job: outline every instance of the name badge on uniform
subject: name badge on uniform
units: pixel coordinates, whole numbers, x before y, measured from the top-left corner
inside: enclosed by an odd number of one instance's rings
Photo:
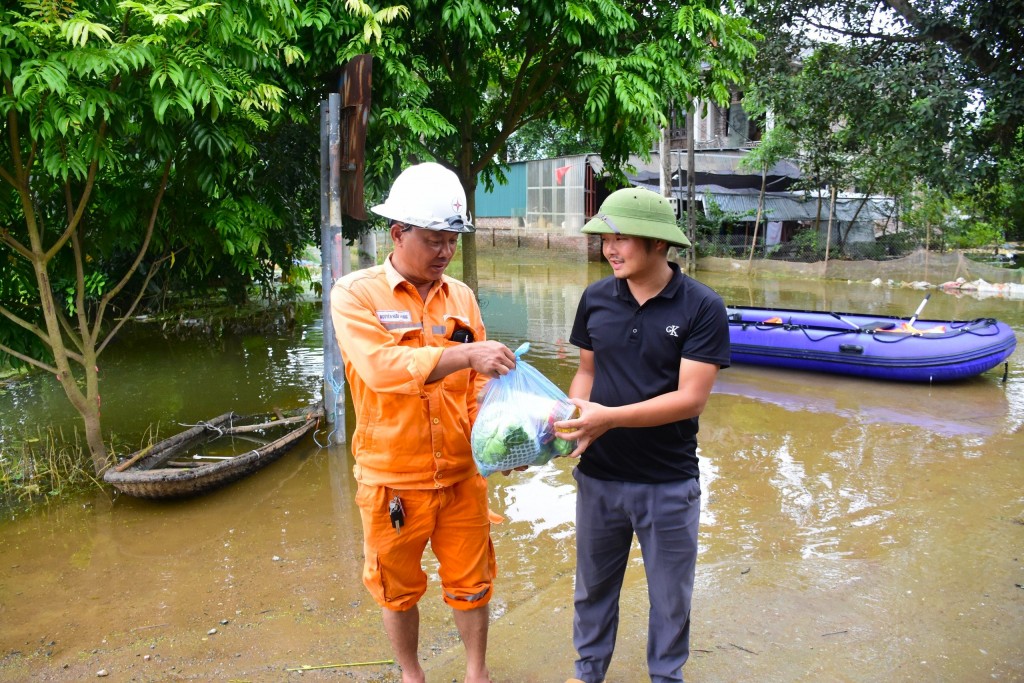
[[[412,316],[410,311],[406,310],[377,310],[377,316],[381,323],[387,324],[390,323],[412,323]]]

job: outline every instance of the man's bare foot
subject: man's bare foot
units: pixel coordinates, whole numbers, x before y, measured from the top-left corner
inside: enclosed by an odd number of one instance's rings
[[[402,673],[402,683],[426,683],[425,673],[421,667],[417,666],[415,671],[408,671],[403,668]]]
[[[493,683],[489,676],[489,671],[485,668],[483,671],[475,674],[468,672],[465,679],[465,683]]]

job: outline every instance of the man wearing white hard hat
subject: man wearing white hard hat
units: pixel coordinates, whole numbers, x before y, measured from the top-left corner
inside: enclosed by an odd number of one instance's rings
[[[491,539],[486,483],[475,467],[470,446],[471,428],[477,413],[476,398],[485,381],[513,370],[516,358],[505,345],[488,340],[474,292],[464,284],[444,274],[455,253],[460,233],[473,232],[462,186],[454,172],[434,162],[409,167],[397,177],[385,202],[370,210],[388,219],[394,248],[383,264],[355,272],[336,282],[331,293],[332,316],[357,417],[351,445],[364,538],[363,582],[382,610],[384,624],[405,683],[423,683],[426,679],[418,658],[419,602],[428,585],[421,561],[428,542],[437,558],[443,599],[451,608],[466,651],[466,683],[489,682],[486,664],[488,604],[492,596],[496,563]]]

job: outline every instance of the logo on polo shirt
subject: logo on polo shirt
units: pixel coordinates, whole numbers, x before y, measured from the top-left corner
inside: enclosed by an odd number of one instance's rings
[[[679,326],[677,325],[668,325],[665,331],[671,336],[678,337],[677,330],[678,332]]]

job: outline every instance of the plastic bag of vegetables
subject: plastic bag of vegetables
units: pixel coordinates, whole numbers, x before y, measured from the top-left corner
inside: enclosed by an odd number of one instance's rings
[[[477,419],[472,430],[471,441],[474,459],[482,476],[526,465],[543,465],[555,457],[567,455],[575,449],[577,443],[560,438],[553,426],[554,422],[568,418],[575,413],[576,407],[558,387],[520,357],[529,350],[529,344],[525,343],[514,352],[517,359],[516,368],[507,374],[489,381],[482,392]]]

